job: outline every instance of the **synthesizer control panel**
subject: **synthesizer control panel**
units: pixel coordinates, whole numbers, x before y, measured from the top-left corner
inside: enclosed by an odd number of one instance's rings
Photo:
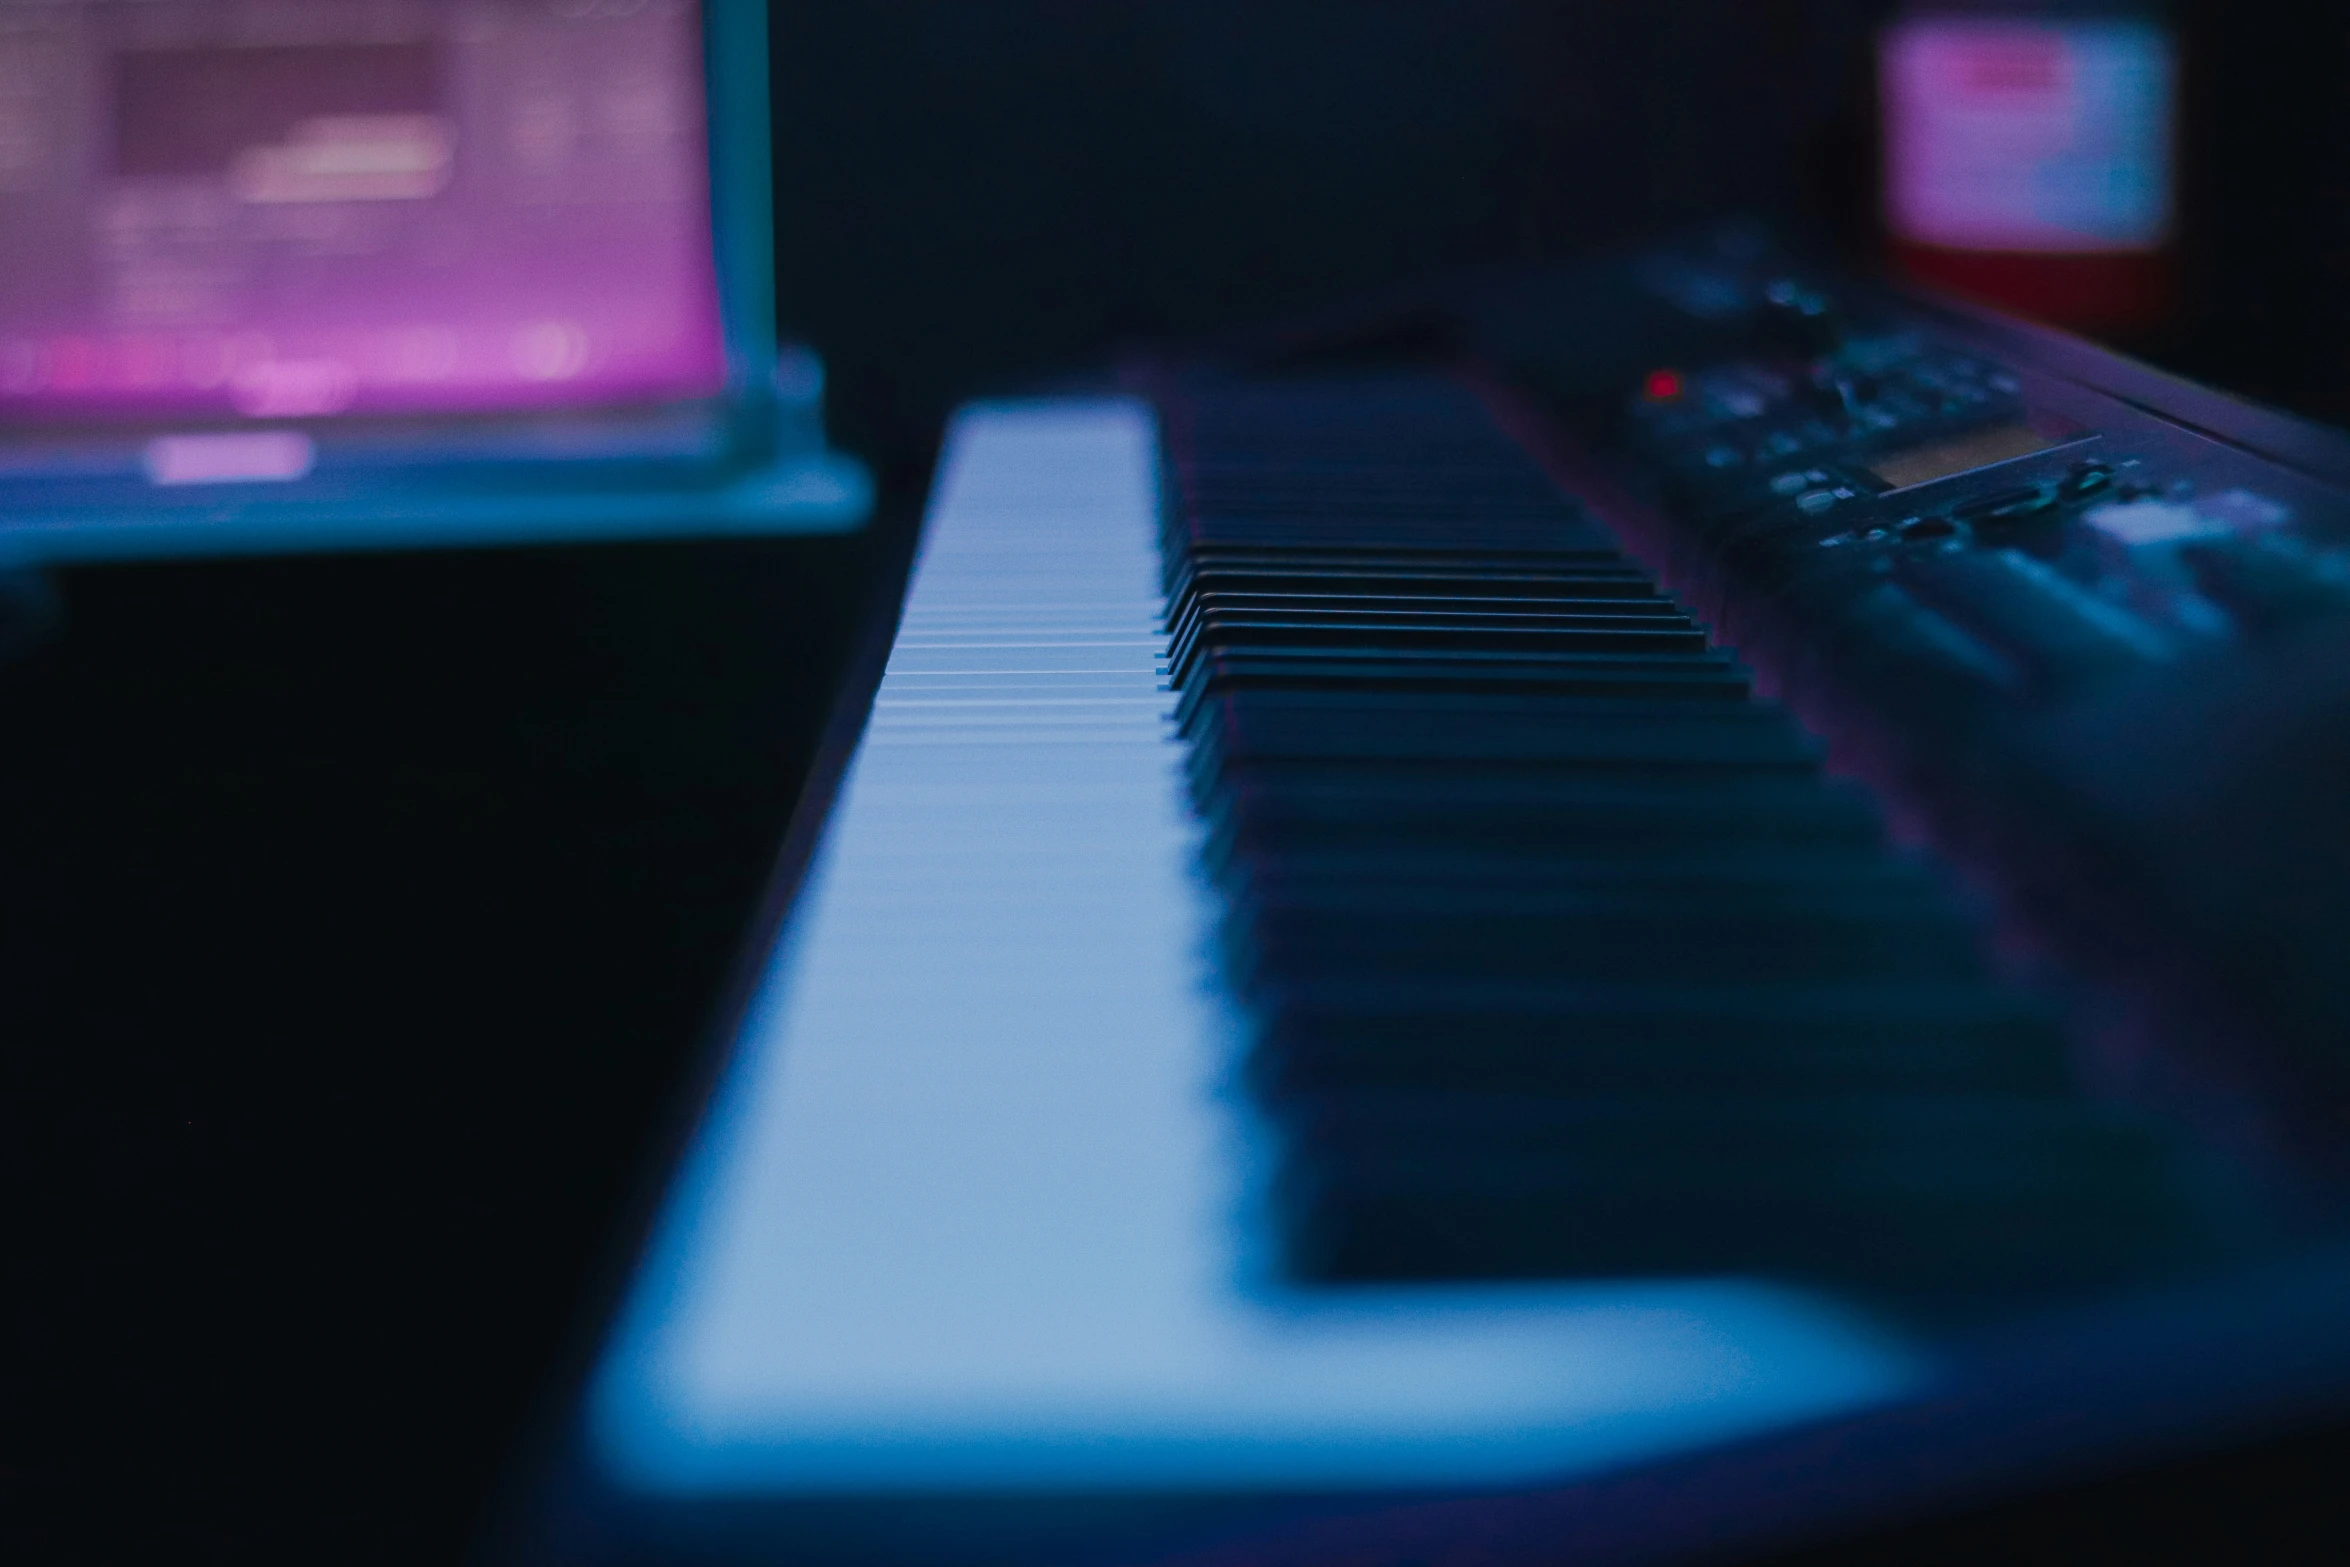
[[[1650,461],[1667,504],[1725,559],[1812,595],[1860,600],[1900,593],[1959,629],[1931,640],[1947,675],[2051,691],[2105,675],[2146,671],[2350,607],[2350,557],[2321,524],[2336,497],[2264,461],[2194,437],[2094,392],[1999,362],[1912,325],[1845,337],[1814,359],[1789,366],[1741,359],[1688,372],[1665,366],[1647,374],[1626,412],[1627,446]],[[1783,281],[1776,289],[1824,313],[1826,302]]]
[[[2339,1191],[2350,1093],[2350,999],[2333,975],[2350,928],[2350,817],[2328,780],[2336,753],[2350,749],[2350,438],[2202,389],[2066,337],[1805,266],[1748,231],[1734,230],[1687,247],[1461,295],[1454,302],[1479,382],[1571,491],[1585,495],[1683,603],[1862,778],[2001,913],[2005,945],[2071,995],[2105,1071],[2205,1122],[2298,1182]]]

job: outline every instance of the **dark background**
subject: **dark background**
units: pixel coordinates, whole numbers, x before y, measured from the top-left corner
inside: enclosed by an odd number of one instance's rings
[[[823,0],[774,12],[782,318],[830,359],[835,426],[885,473],[892,503],[861,538],[145,565],[65,572],[58,632],[0,673],[0,1168],[7,1172],[0,1386],[0,1555],[11,1561],[426,1561],[455,1555],[579,1344],[704,1043],[857,639],[903,562],[940,413],[959,395],[1089,363],[1123,343],[1247,322],[1466,263],[1560,255],[1732,210],[1779,219],[1864,263],[1871,252],[1869,34],[1883,7],[1851,0]],[[2239,0],[2182,7],[2191,68],[2182,310],[2140,350],[2227,386],[2328,416],[2346,413],[2341,87],[2350,77],[2350,23],[2311,7]]]
[[[835,417],[868,450],[917,445],[943,402],[973,386],[1085,362],[1112,346],[1282,315],[1376,285],[1482,262],[1570,255],[1734,211],[1762,216],[1865,267],[1876,261],[1873,34],[1897,6],[1877,0],[1123,0],[876,0],[774,9],[780,288],[784,323],[822,349],[835,369]],[[2334,8],[2268,0],[2185,0],[2137,11],[2168,16],[2182,44],[2180,296],[2172,321],[2124,345],[2165,365],[2324,418],[2350,417],[2350,117],[2350,22]]]

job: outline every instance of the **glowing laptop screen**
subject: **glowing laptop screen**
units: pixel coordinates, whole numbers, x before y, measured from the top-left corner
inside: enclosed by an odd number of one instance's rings
[[[700,12],[689,0],[0,0],[0,420],[51,422],[91,417],[295,418],[338,414],[530,409],[703,398],[721,390],[724,366],[711,236]]]

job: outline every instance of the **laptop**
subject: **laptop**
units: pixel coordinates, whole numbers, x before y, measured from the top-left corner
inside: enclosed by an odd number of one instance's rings
[[[858,525],[870,505],[867,475],[822,439],[820,362],[775,340],[764,7],[755,0],[61,0],[0,0],[0,559],[12,564],[168,555],[836,530]]]

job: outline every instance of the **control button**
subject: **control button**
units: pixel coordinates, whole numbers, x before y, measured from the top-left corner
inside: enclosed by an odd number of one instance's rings
[[[1954,509],[1954,517],[1972,523],[2019,521],[2046,511],[2055,505],[2059,497],[2059,487],[2052,483],[2042,483],[1997,492]]]
[[[2141,499],[2133,501],[2114,501],[2089,509],[2083,517],[2096,536],[2127,549],[2173,544],[2186,539],[2202,538],[2222,532],[2192,508],[2155,499]]]
[[[1812,368],[1810,379],[1810,399],[1814,406],[1824,413],[1849,417],[1857,414],[1862,400],[1850,377],[1841,371],[1831,359],[1824,358]]]
[[[1896,526],[1896,535],[1905,541],[1925,541],[1947,539],[1959,536],[1963,531],[1962,525],[1949,517],[1937,515],[1910,517]]]
[[[2292,538],[2271,533],[2251,538],[2231,536],[2181,544],[2175,553],[2198,591],[2218,601],[2230,613],[2266,633],[2285,630],[2314,620],[2337,617],[2350,607],[2350,569],[2330,552],[2313,551]]]
[[[1826,484],[1828,475],[1818,469],[1806,471],[1792,471],[1775,476],[1768,485],[1772,493],[1782,496],[1794,494],[1808,487]]]
[[[1790,345],[1801,358],[1814,359],[1833,353],[1844,345],[1846,332],[1830,297],[1793,279],[1784,277],[1770,281],[1764,290],[1766,300]]]
[[[2094,494],[2108,487],[2113,482],[2114,470],[2103,462],[2088,461],[2074,464],[2061,487],[2066,498],[2079,498]]]
[[[2215,522],[2235,532],[2253,532],[2277,527],[2290,519],[2291,509],[2274,500],[2239,487],[2209,497],[2200,502],[2197,509]]]
[[[1823,488],[1811,490],[1797,497],[1796,504],[1799,510],[1806,515],[1819,515],[1834,506],[1840,497],[1837,491]]]
[[[1881,544],[1895,537],[1894,530],[1879,526],[1847,531],[1818,540],[1816,545],[1821,548],[1837,548],[1855,545],[1868,545]]]

